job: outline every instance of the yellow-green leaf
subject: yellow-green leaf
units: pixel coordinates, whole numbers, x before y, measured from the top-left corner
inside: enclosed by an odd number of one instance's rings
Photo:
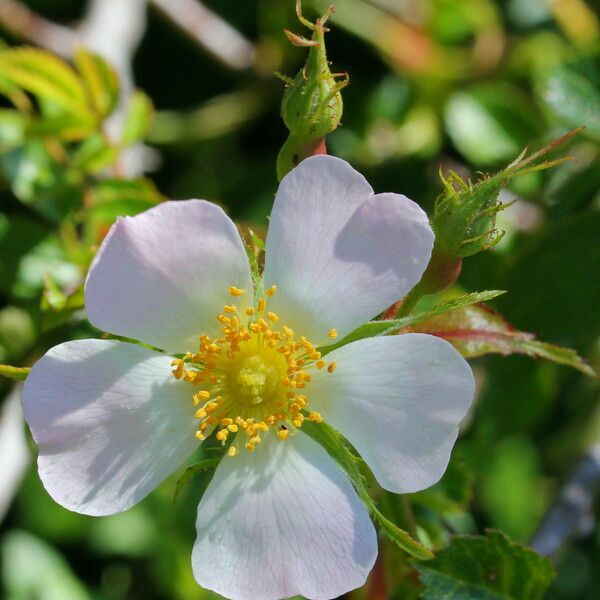
[[[125,145],[134,143],[143,139],[147,132],[153,118],[154,110],[152,103],[149,97],[138,89],[133,95],[130,101],[125,119],[121,142]]]
[[[88,94],[91,105],[99,117],[103,118],[110,114],[114,109],[118,101],[119,95],[119,79],[116,72],[103,58],[84,49],[79,49],[75,55],[75,63],[81,75],[86,90]]]
[[[65,61],[46,51],[30,47],[19,47],[0,51],[0,76],[15,85],[39,97],[52,101],[67,111],[82,116],[90,116],[86,95],[83,85],[72,68]]]

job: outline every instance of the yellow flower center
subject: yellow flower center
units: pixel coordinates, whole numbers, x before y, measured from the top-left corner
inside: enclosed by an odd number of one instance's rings
[[[278,314],[267,310],[267,300],[276,293],[276,286],[270,287],[254,306],[247,306],[245,290],[231,286],[228,293],[242,301],[240,306],[234,304],[226,305],[216,318],[222,325],[222,337],[213,339],[205,335],[200,336],[198,349],[172,361],[174,378],[186,381],[200,389],[192,396],[199,424],[196,436],[202,440],[216,429],[216,438],[224,445],[232,434],[237,434],[228,450],[228,456],[234,456],[242,445],[249,451],[253,451],[261,440],[261,434],[272,429],[276,430],[279,440],[285,440],[299,429],[305,419],[316,422],[323,420],[319,412],[308,410],[309,400],[304,390],[311,379],[311,370],[326,368],[330,374],[335,368],[335,363],[327,363],[313,344],[302,335],[298,339],[293,329],[279,323]],[[328,335],[333,338],[338,335],[333,328]]]

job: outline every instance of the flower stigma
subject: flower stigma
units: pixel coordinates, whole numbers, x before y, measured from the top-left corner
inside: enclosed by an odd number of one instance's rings
[[[206,335],[200,335],[198,349],[172,361],[173,377],[188,382],[199,388],[192,396],[196,417],[199,421],[196,437],[202,441],[216,429],[215,438],[225,446],[231,434],[236,434],[226,454],[233,457],[243,447],[252,453],[261,441],[261,435],[273,428],[280,440],[285,441],[298,430],[306,419],[318,423],[323,421],[321,414],[308,408],[309,400],[304,390],[311,380],[311,370],[324,369],[331,374],[336,365],[323,359],[316,346],[303,336],[298,337],[290,327],[281,323],[278,314],[267,309],[268,299],[276,293],[276,286],[270,287],[254,306],[248,306],[246,291],[231,285],[228,293],[242,304],[226,304],[216,318],[222,324],[221,337],[213,339]],[[338,333],[332,329],[328,336],[335,337]]]

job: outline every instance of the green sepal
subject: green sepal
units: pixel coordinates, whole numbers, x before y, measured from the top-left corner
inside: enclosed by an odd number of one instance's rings
[[[179,497],[183,489],[198,472],[205,472],[214,471],[224,456],[219,456],[212,458],[206,458],[194,463],[188,467],[177,481],[173,494],[173,503],[175,503]]]
[[[423,312],[413,313],[399,319],[372,321],[364,324],[340,340],[339,342],[320,348],[320,352],[324,355],[334,350],[351,342],[370,337],[388,335],[406,327],[415,325],[432,317],[446,313],[469,305],[487,301],[505,293],[505,291],[499,290],[488,290],[488,291],[469,293],[458,298],[443,302],[431,309]]]
[[[350,479],[359,496],[383,532],[402,549],[415,558],[426,560],[433,558],[433,552],[411,537],[409,533],[401,529],[383,515],[377,507],[375,502],[369,493],[367,484],[360,468],[363,460],[352,452],[344,438],[326,423],[317,424],[307,420],[303,424],[302,431],[306,433],[323,447],[338,464]]]

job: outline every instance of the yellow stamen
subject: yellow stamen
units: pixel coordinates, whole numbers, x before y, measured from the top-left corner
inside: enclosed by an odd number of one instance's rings
[[[271,430],[282,442],[290,437],[290,429],[301,428],[305,421],[320,423],[324,420],[319,412],[309,410],[310,393],[298,393],[311,383],[313,369],[323,369],[327,364],[314,344],[303,335],[296,339],[294,330],[281,322],[278,313],[267,310],[267,300],[275,294],[277,288],[272,285],[256,303],[255,307],[247,307],[245,298],[241,307],[227,303],[216,317],[223,326],[218,337],[200,336],[197,351],[189,351],[181,358],[172,359],[173,376],[192,385],[208,389],[197,389],[193,395],[194,415],[199,421],[196,436],[201,441],[214,430],[215,439],[225,445],[232,434],[241,438],[227,449],[228,456],[235,456],[242,446],[252,453],[261,444],[265,435],[272,435]],[[242,288],[231,286],[228,291],[235,298],[247,293]],[[335,363],[329,363],[327,370],[331,373],[335,368]]]
[[[337,338],[338,334],[336,329],[334,328],[333,328],[329,330],[328,335],[329,337],[334,339]]]

